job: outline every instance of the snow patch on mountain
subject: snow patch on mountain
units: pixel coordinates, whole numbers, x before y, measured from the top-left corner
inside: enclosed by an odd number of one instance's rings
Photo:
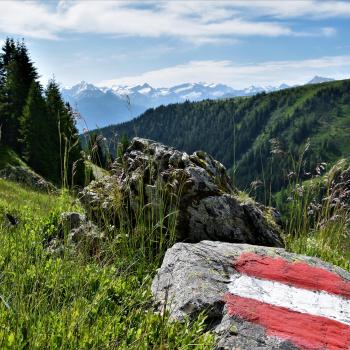
[[[292,87],[284,83],[278,86],[252,86],[239,90],[223,84],[201,82],[197,83],[184,83],[176,86],[155,88],[147,83],[140,85],[131,86],[123,85],[114,85],[110,87],[98,87],[92,84],[83,81],[71,87],[62,89],[62,94],[65,100],[79,110],[85,120],[84,125],[87,124],[88,128],[102,127],[111,124],[115,124],[129,120],[139,115],[149,108],[186,101],[198,101],[208,99],[227,98],[239,96],[250,96],[264,92],[270,92]],[[314,84],[334,80],[316,76],[306,84]],[[77,126],[82,130],[82,126]]]
[[[334,79],[325,77],[317,76],[314,77],[314,78],[310,80],[307,84],[317,84],[327,82],[334,81]]]

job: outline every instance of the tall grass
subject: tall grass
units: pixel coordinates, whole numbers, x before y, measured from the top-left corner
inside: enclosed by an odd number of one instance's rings
[[[57,219],[62,211],[72,210],[81,211],[79,204],[65,191],[62,195],[58,196],[37,193],[13,183],[0,180],[0,270],[1,277],[0,290],[0,349],[168,349],[212,349],[214,345],[214,337],[205,331],[204,315],[195,321],[188,320],[184,323],[168,322],[168,312],[163,315],[154,312],[150,288],[150,284],[161,257],[170,241],[167,235],[157,236],[163,228],[166,219],[174,220],[172,211],[165,214],[165,208],[161,205],[152,209],[140,204],[136,225],[123,222],[111,228],[111,218],[105,218],[106,238],[99,243],[99,248],[94,256],[83,246],[73,251],[67,240],[63,241],[63,252],[59,255],[52,255],[46,249],[44,244],[48,236],[55,236],[57,229]],[[12,227],[6,220],[5,213],[10,213],[18,218],[20,224]]]
[[[350,270],[350,190],[349,181],[341,178],[347,162],[347,160],[341,160],[327,169],[325,162],[318,165],[312,178],[306,181],[302,177],[302,164],[309,146],[308,142],[299,158],[294,164],[294,170],[289,175],[289,187],[281,193],[285,195],[277,199],[277,203],[282,204],[285,214],[285,223],[287,234],[285,238],[286,248],[291,251],[319,257],[324,260]]]
[[[128,259],[133,259],[136,255],[139,264],[159,266],[167,249],[175,243],[176,239],[176,231],[177,221],[182,189],[183,184],[179,183],[177,189],[172,188],[170,189],[164,184],[159,176],[159,171],[156,167],[150,155],[148,163],[145,166],[144,173],[139,174],[133,178],[133,184],[128,184],[134,188],[129,196],[121,192],[119,185],[112,181],[108,187],[108,193],[103,193],[106,199],[99,207],[94,206],[90,215],[95,217],[98,221],[99,226],[103,228],[110,239],[109,248],[114,246]],[[146,181],[143,175],[153,179],[153,181]]]

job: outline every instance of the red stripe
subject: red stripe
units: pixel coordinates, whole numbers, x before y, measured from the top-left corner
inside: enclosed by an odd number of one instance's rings
[[[241,273],[244,274],[260,278],[267,279],[310,290],[322,291],[343,296],[343,297],[350,298],[350,282],[346,281],[336,274],[324,269],[311,266],[304,262],[290,262],[280,258],[274,258],[266,256],[262,256],[252,253],[243,253],[234,263],[235,269]]]
[[[322,317],[297,312],[287,309],[260,302],[253,299],[236,296],[226,292],[225,297],[226,305],[230,316],[237,316],[247,321],[254,322],[266,328],[267,335],[272,336],[276,336],[284,340],[288,340],[298,347],[309,350],[318,350],[322,349],[333,350],[345,350],[350,349],[350,327],[342,323]]]

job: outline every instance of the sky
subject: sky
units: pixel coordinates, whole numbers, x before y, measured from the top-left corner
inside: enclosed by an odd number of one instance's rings
[[[71,86],[83,80],[100,86],[150,84],[155,87],[166,87],[187,82],[221,83],[237,88],[244,88],[252,85],[265,86],[286,83],[291,85],[304,83],[316,75],[339,79],[350,78],[350,1],[322,0],[266,1],[262,0],[230,1],[131,1],[73,1],[69,0],[53,1],[11,1],[1,0],[0,5],[0,45],[8,36],[18,39],[24,39],[44,85],[53,75],[62,86]]]

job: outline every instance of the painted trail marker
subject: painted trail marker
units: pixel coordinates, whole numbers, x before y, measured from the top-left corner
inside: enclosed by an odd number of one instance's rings
[[[217,350],[350,350],[350,273],[340,268],[327,263],[317,258],[286,252],[284,249],[213,241],[203,241],[199,243],[177,243],[166,252],[162,265],[152,283],[152,291],[161,311],[167,308],[172,319],[183,320],[186,316],[195,317],[201,312],[208,314],[208,327],[217,336]]]
[[[227,309],[230,316],[235,316],[264,327],[268,336],[275,336],[289,341],[301,349],[334,350],[350,350],[350,282],[346,281],[336,274],[320,267],[314,267],[303,261],[291,262],[279,257],[264,256],[253,253],[242,253],[234,262],[234,268],[237,273],[232,274],[225,298]]]

